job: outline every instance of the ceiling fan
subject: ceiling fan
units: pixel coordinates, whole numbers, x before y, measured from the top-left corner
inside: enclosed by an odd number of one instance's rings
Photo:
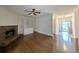
[[[30,15],[32,14],[36,16],[37,14],[41,14],[40,13],[39,11],[35,11],[37,10],[33,8],[32,11],[23,10],[26,12],[30,12],[27,14]]]

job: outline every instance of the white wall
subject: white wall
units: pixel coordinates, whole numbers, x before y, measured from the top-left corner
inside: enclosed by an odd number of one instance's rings
[[[18,32],[19,34],[23,34],[23,28],[24,30],[23,24],[23,20],[26,18],[22,16],[20,16],[11,12],[4,8],[0,6],[0,26],[4,26],[13,25],[18,25]]]
[[[79,6],[75,11],[75,30],[76,38],[78,38],[79,40]]]
[[[35,17],[31,16],[27,16],[27,17],[24,21],[24,35],[28,35],[27,34],[33,33],[34,27],[34,25]]]
[[[52,15],[51,14],[47,14],[45,15],[41,15],[37,17],[36,18],[36,27],[35,31],[48,35],[52,36]]]
[[[56,34],[56,15],[52,14],[52,33],[55,34]]]

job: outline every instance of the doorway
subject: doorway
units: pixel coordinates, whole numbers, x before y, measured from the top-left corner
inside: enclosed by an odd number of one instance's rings
[[[65,17],[60,17],[56,19],[57,24],[56,22],[57,27],[56,25],[56,30],[58,37],[57,41],[57,45],[59,48],[58,49],[62,52],[74,52],[74,44],[73,46],[74,42],[73,39],[72,39],[74,35],[73,34],[73,30],[74,32],[73,27],[73,20],[72,16],[69,16]]]
[[[59,22],[59,34],[61,38],[62,36],[63,41],[67,43],[71,43],[72,30],[72,21],[65,19],[61,20]]]

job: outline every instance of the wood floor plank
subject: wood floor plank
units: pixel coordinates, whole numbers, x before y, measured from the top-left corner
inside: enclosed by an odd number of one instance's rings
[[[55,51],[53,51],[55,46],[53,45],[53,41],[55,44],[54,39],[53,40],[51,36],[47,36],[39,33],[35,33],[33,34],[32,34],[24,36],[24,40],[23,38],[22,41],[18,43],[18,45],[13,48],[15,49],[10,50],[9,48],[10,51],[9,52],[23,53],[51,53]]]

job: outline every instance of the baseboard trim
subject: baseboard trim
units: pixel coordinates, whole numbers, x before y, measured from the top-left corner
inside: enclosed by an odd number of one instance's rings
[[[27,28],[29,29],[24,29],[24,35],[27,35],[33,33],[33,28]]]
[[[51,37],[53,36],[42,33],[34,31],[36,32],[33,33],[36,33],[44,35],[50,37]]]
[[[46,33],[39,31],[34,31],[36,32],[49,36],[53,36],[53,34]]]

